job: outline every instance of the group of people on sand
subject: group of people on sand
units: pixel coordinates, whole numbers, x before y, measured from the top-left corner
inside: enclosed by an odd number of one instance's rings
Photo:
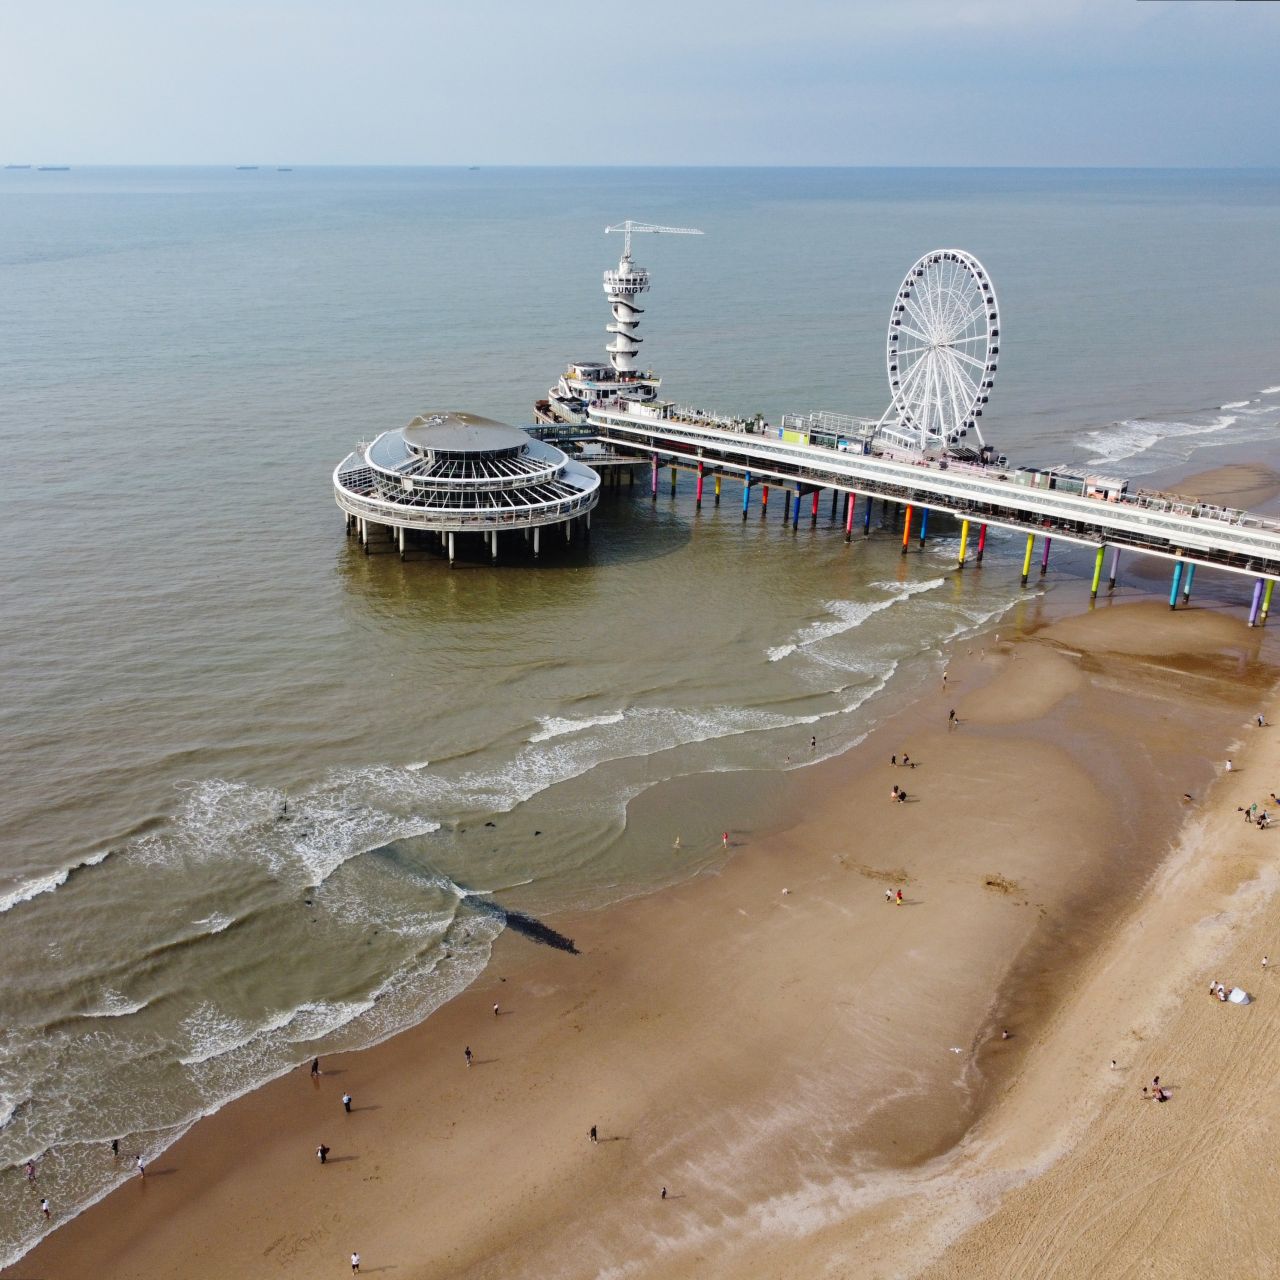
[[[1266,809],[1259,810],[1259,805],[1255,802],[1249,806],[1238,806],[1237,811],[1243,813],[1245,822],[1253,824],[1261,830],[1269,827],[1271,820],[1269,813]],[[1271,794],[1272,803],[1276,803],[1275,793]]]

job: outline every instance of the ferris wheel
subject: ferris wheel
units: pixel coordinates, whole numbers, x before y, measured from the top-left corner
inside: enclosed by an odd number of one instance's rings
[[[886,360],[892,402],[880,422],[881,434],[902,447],[921,451],[956,446],[973,429],[980,446],[983,442],[978,423],[994,383],[1000,335],[998,306],[991,280],[980,262],[966,251],[937,249],[921,257],[906,275],[893,304],[886,344]]]

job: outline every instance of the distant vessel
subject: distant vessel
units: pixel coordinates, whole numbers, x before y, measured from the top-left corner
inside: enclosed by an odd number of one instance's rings
[[[604,271],[603,287],[615,321],[605,328],[615,337],[606,348],[609,362],[581,361],[570,364],[546,398],[535,403],[535,420],[545,424],[587,425],[590,407],[623,399],[632,403],[654,403],[661,380],[653,371],[636,368],[641,339],[636,332],[643,309],[636,305],[637,296],[649,290],[649,272],[633,263],[631,257],[631,236],[633,232],[692,235],[704,234],[698,229],[659,226],[629,221],[606,228],[606,233],[619,230],[624,233],[623,254],[616,269]]]
[[[71,166],[65,165],[42,165],[38,167],[37,171],[68,171]]]
[[[481,166],[473,165],[469,167],[469,171],[478,171]]]
[[[29,164],[7,164],[3,167],[8,170],[28,170],[33,167]]]
[[[277,166],[277,172],[292,172],[292,167]]]
[[[260,167],[257,165],[238,165],[236,167],[237,171],[255,171]]]

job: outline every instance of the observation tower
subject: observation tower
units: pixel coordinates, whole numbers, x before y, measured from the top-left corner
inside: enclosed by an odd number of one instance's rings
[[[631,257],[631,235],[636,233],[657,234],[702,235],[699,229],[661,226],[628,220],[605,228],[606,234],[617,231],[624,233],[623,253],[616,269],[605,270],[602,284],[613,318],[605,330],[613,336],[605,349],[609,361],[582,361],[571,363],[544,400],[535,404],[535,415],[540,422],[554,424],[587,425],[590,407],[623,399],[637,403],[653,403],[662,380],[652,370],[641,367],[639,356],[642,339],[637,332],[644,309],[638,305],[638,297],[650,289],[650,274],[645,267],[635,264]]]
[[[346,513],[348,533],[358,534],[366,552],[379,527],[388,532],[404,558],[411,534],[433,540],[446,549],[450,563],[454,560],[459,535],[481,535],[493,561],[498,558],[500,534],[519,534],[536,558],[542,549],[542,532],[562,529],[568,543],[577,527],[587,537],[591,512],[599,500],[600,476],[549,443],[536,440],[518,428],[466,412],[446,411],[416,416],[406,427],[384,432],[370,443],[360,443],[336,468],[333,477],[336,504]]]

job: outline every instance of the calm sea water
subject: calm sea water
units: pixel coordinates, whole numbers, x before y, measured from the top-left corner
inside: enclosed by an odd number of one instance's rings
[[[884,330],[896,286],[919,254],[951,244],[976,253],[997,283],[1005,330],[987,437],[1025,461],[1088,461],[1138,477],[1254,457],[1275,462],[1280,410],[1280,174],[1269,172],[574,170],[89,170],[0,172],[0,439],[6,464],[0,531],[3,777],[0,816],[0,1258],[16,1255],[35,1234],[21,1163],[41,1159],[41,1188],[64,1215],[102,1193],[118,1175],[105,1144],[154,1155],[198,1115],[315,1053],[373,1041],[423,1016],[482,970],[498,925],[484,896],[537,913],[604,904],[713,863],[723,814],[673,813],[685,852],[625,827],[626,802],[659,780],[711,770],[780,769],[847,748],[937,669],[939,645],[999,618],[1019,596],[1010,545],[996,538],[983,571],[953,575],[954,544],[943,539],[904,559],[888,533],[846,547],[824,504],[816,529],[740,517],[736,485],[696,515],[688,487],[651,505],[643,485],[605,496],[588,548],[494,568],[359,554],[331,500],[331,468],[355,443],[429,408],[461,408],[521,423],[568,359],[600,355],[607,321],[599,275],[621,252],[604,225],[628,217],[704,228],[704,238],[640,238],[634,254],[655,276],[641,332],[669,395],[710,407],[775,415],[818,408],[878,416],[885,403]],[[1046,589],[1080,593],[1081,562],[1064,552]],[[1201,574],[1196,590],[1243,601],[1245,585]],[[778,793],[765,788],[749,821],[766,821]]]

